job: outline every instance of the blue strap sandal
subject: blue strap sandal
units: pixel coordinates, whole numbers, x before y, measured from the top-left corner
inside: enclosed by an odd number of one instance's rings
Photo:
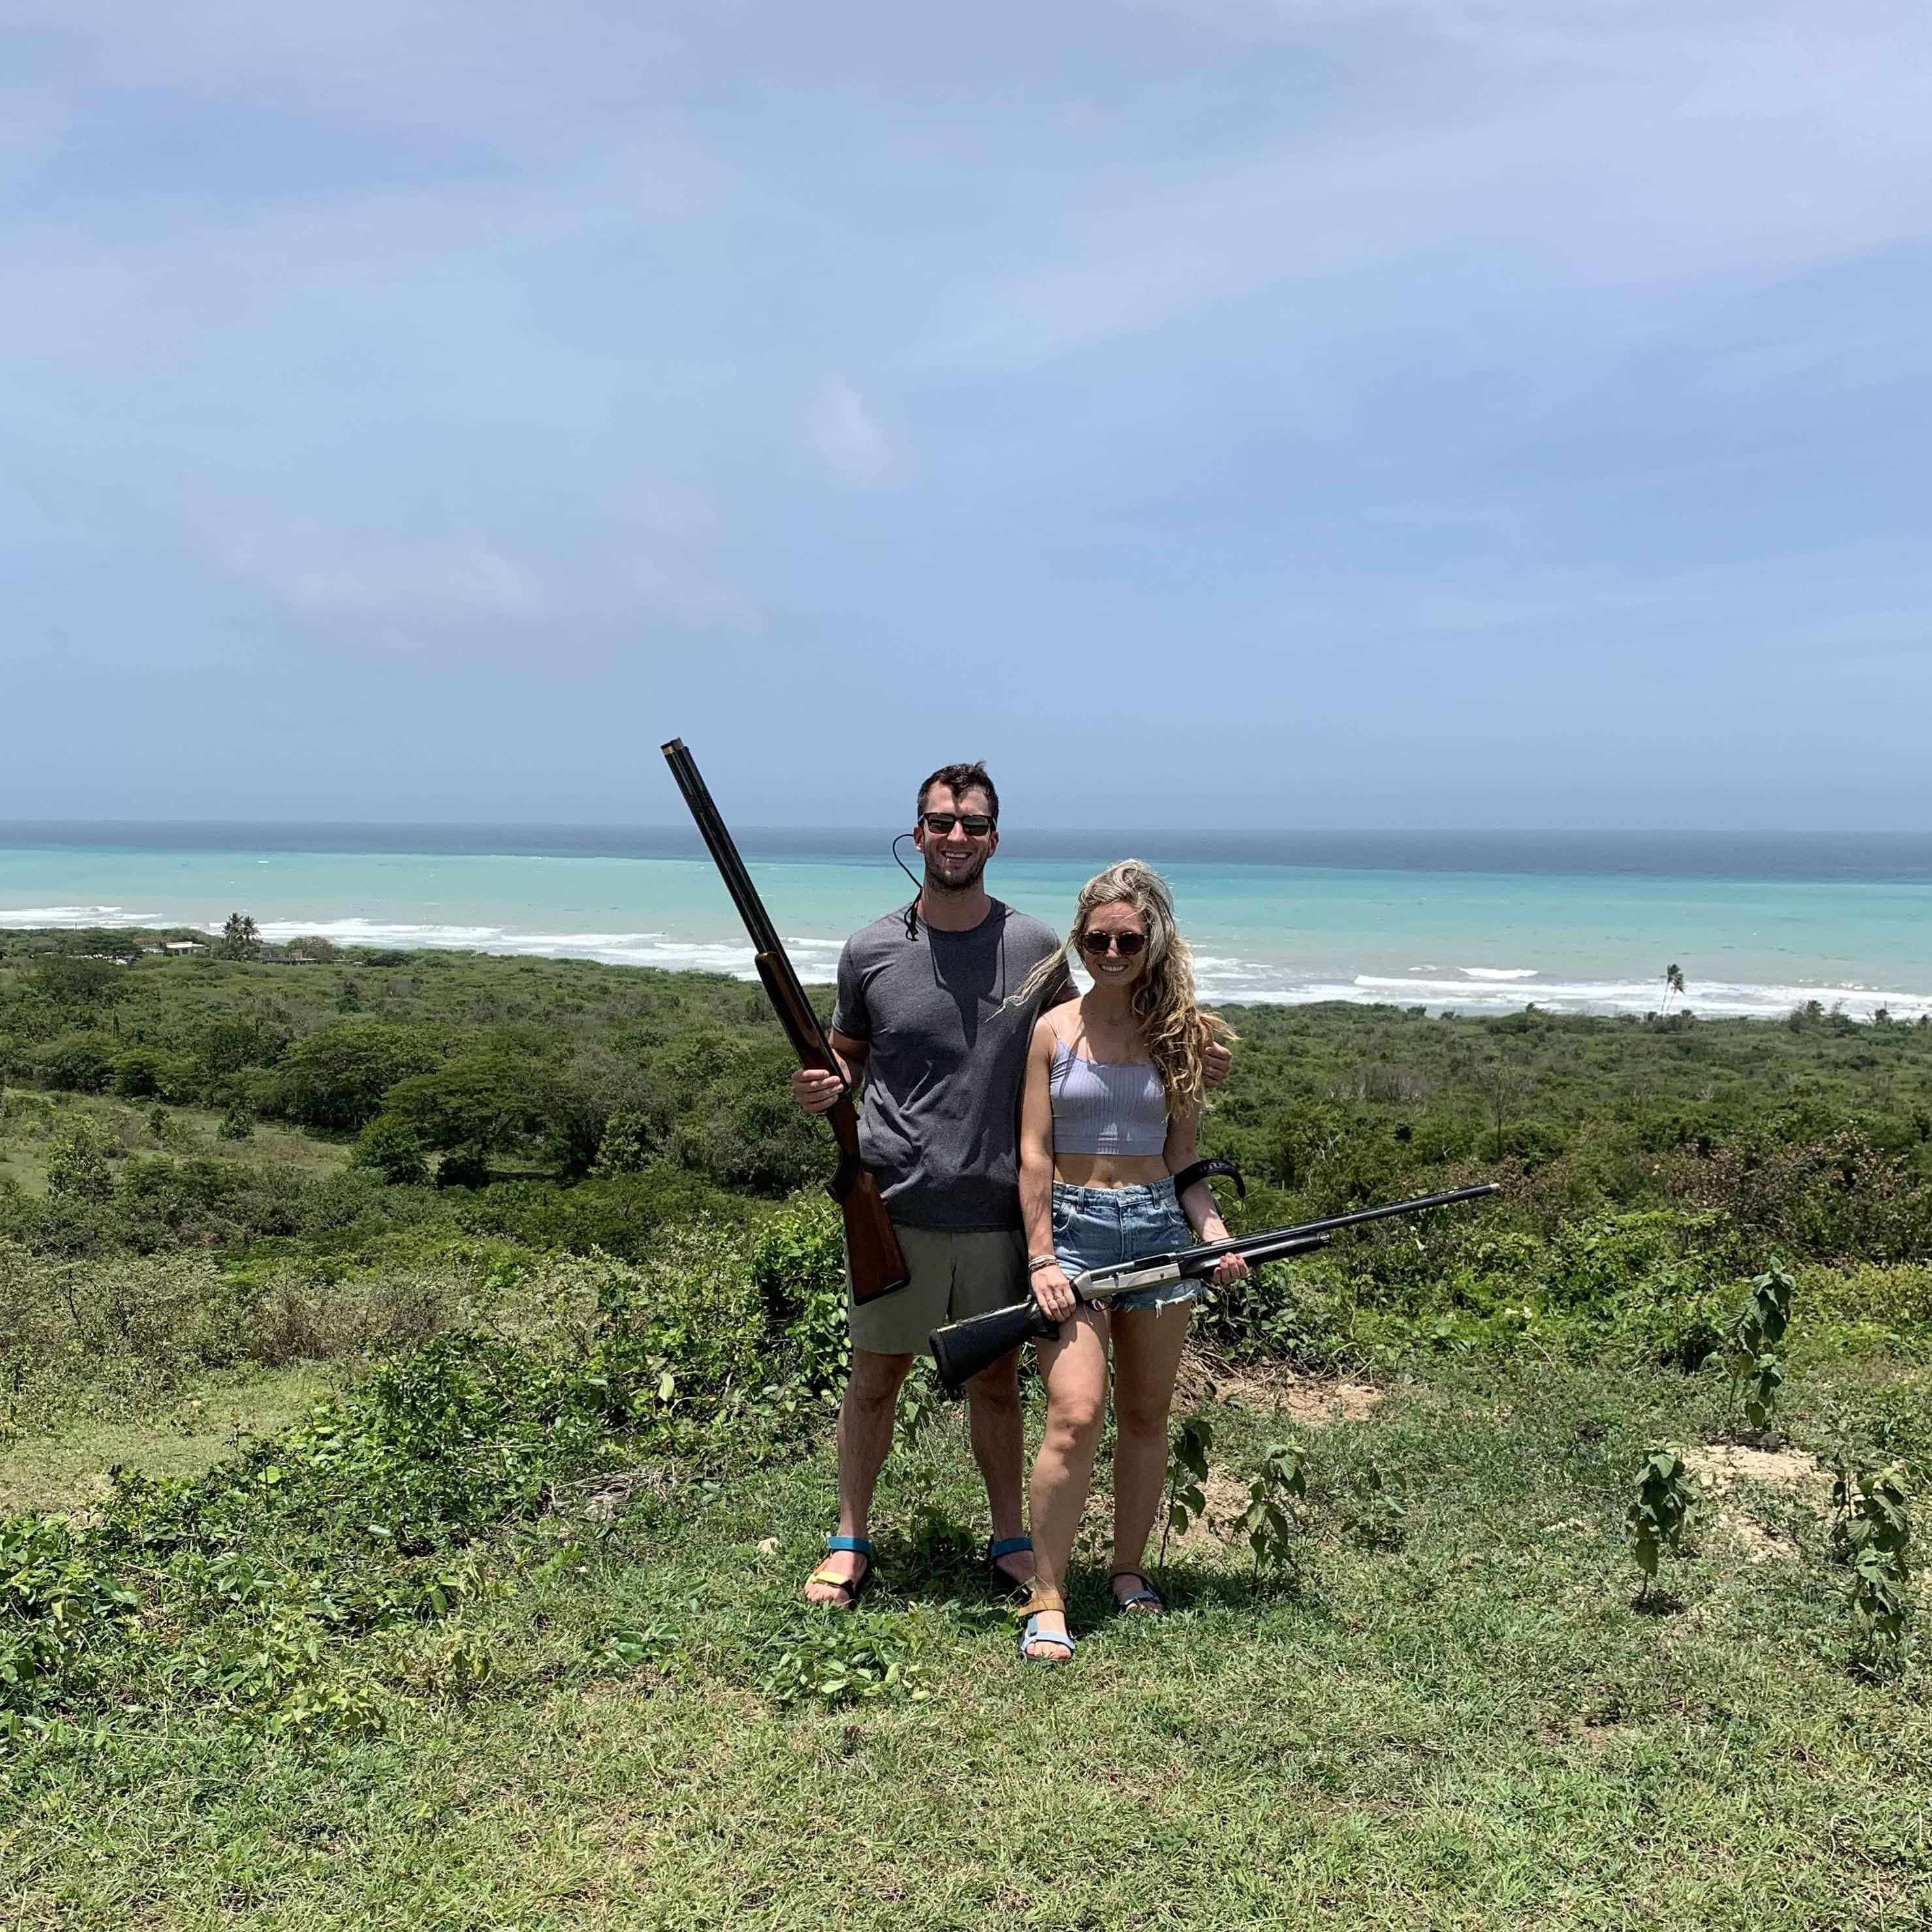
[[[1028,1616],[1018,1638],[1018,1654],[1023,1662],[1060,1665],[1071,1662],[1076,1648],[1076,1640],[1067,1633],[1046,1633],[1039,1628],[1040,1616],[1051,1611],[1039,1611]],[[1035,1644],[1058,1646],[1064,1653],[1058,1658],[1037,1655],[1029,1646]]]
[[[806,1579],[806,1588],[820,1583],[836,1588],[842,1593],[841,1598],[821,1602],[820,1607],[847,1611],[855,1607],[873,1570],[873,1548],[868,1539],[833,1534],[826,1538],[827,1553],[844,1552],[858,1554],[866,1559],[866,1568],[855,1577],[843,1577],[832,1573],[822,1564]]]
[[[1034,1550],[1031,1537],[1023,1534],[988,1542],[985,1555],[985,1566],[994,1582],[1016,1591],[1028,1588],[1030,1580],[1016,1579],[999,1568],[1001,1558]]]
[[[1109,1579],[1110,1592],[1113,1583],[1124,1577],[1133,1579],[1142,1586],[1124,1596],[1114,1596],[1115,1613],[1130,1612],[1157,1616],[1164,1614],[1167,1607],[1144,1574],[1133,1570],[1113,1572]]]

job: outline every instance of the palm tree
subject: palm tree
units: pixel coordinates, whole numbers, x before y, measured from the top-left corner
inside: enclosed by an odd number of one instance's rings
[[[226,958],[247,958],[254,957],[260,948],[260,934],[256,922],[248,914],[236,912],[229,915],[217,950]]]
[[[1667,967],[1664,976],[1666,990],[1662,1010],[1664,1014],[1668,1015],[1672,995],[1682,996],[1685,991],[1684,976],[1680,966],[1673,962]]]

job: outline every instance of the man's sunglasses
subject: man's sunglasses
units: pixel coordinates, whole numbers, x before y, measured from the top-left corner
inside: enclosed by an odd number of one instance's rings
[[[925,830],[934,836],[943,838],[950,835],[956,824],[970,837],[976,838],[986,836],[994,829],[995,821],[990,815],[979,814],[960,814],[944,812],[929,812],[921,814],[921,822]]]
[[[1103,932],[1090,930],[1081,934],[1079,945],[1083,951],[1096,956],[1104,956],[1111,950],[1117,950],[1123,958],[1130,958],[1138,956],[1147,945],[1147,934],[1135,932]]]

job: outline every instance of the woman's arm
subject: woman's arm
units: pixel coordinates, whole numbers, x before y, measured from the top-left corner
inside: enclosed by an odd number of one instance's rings
[[[1044,1017],[1036,1023],[1029,1048],[1022,1090],[1019,1140],[1020,1196],[1029,1259],[1054,1254],[1052,1223],[1053,1143],[1051,1083],[1056,1035]],[[1030,1284],[1042,1312],[1054,1320],[1066,1320],[1076,1306],[1065,1274],[1056,1264],[1030,1274]]]
[[[1207,1180],[1196,1182],[1180,1198],[1180,1206],[1199,1240],[1204,1244],[1227,1240],[1229,1234]],[[1196,1161],[1199,1110],[1198,1107],[1172,1114],[1162,1155],[1170,1175],[1178,1174]],[[1247,1264],[1235,1255],[1222,1257],[1212,1278],[1217,1286],[1244,1277],[1248,1272]]]

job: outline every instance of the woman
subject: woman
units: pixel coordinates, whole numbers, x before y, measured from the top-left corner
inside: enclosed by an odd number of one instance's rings
[[[1068,1277],[1084,1269],[1227,1237],[1204,1179],[1178,1199],[1172,1177],[1195,1162],[1205,1051],[1210,1040],[1234,1037],[1223,1023],[1196,1008],[1189,950],[1178,935],[1166,884],[1144,863],[1129,859],[1090,880],[1079,895],[1071,940],[1094,982],[1083,998],[1051,1010],[1035,1027],[1024,1082],[1021,1128],[1021,1192],[1033,1292],[1043,1312],[1062,1324],[1059,1339],[1038,1345],[1048,1403],[1045,1435],[1030,1477],[1030,1510],[1037,1574],[1019,1652],[1029,1660],[1064,1663],[1074,1654],[1061,1592],[1085,1503],[1106,1400],[1110,1342],[1114,1372],[1114,1541],[1110,1586],[1120,1611],[1159,1614],[1164,1607],[1141,1566],[1165,1484],[1168,1459],[1168,1414],[1197,1282],[1185,1281],[1138,1290],[1094,1306],[1077,1304]],[[1218,1286],[1240,1279],[1247,1265],[1231,1255],[1211,1277]],[[1057,953],[1034,976],[1058,969]]]

